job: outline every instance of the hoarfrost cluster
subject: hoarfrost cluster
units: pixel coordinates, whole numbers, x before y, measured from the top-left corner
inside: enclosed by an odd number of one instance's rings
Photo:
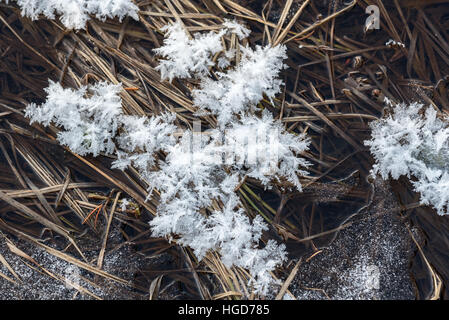
[[[214,80],[210,78],[203,78],[200,84],[201,88],[193,91],[194,102],[201,110],[208,111],[217,116],[218,123],[223,126],[235,120],[236,115],[244,115],[251,113],[252,109],[258,102],[262,100],[264,94],[270,99],[280,92],[281,80],[277,79],[277,75],[284,66],[282,62],[286,57],[286,50],[285,46],[267,47],[256,46],[256,51],[248,47],[241,47],[242,57],[239,65],[235,68],[225,73],[217,72],[218,80]]]
[[[400,47],[405,48],[405,44],[401,42],[396,41],[392,39],[389,39],[385,44],[386,46],[391,47],[398,47],[398,48]]]
[[[308,175],[303,169],[309,166],[309,163],[303,158],[296,156],[308,149],[309,142],[304,134],[298,135],[291,134],[285,131],[280,121],[274,120],[272,114],[265,110],[262,114],[261,118],[254,116],[246,116],[241,118],[239,122],[232,123],[225,132],[226,146],[226,154],[231,155],[230,157],[226,157],[225,161],[236,169],[248,176],[257,179],[265,186],[269,186],[269,183],[275,181],[279,182],[284,178],[298,190],[302,192],[302,187],[298,177]]]
[[[47,101],[39,107],[33,103],[28,106],[25,111],[25,115],[31,118],[31,123],[37,122],[47,126],[52,123],[64,129],[58,133],[57,139],[61,144],[69,147],[72,151],[81,155],[92,154],[96,156],[101,153],[110,154],[114,152],[115,145],[112,139],[116,135],[119,124],[119,117],[123,114],[120,96],[118,94],[122,88],[121,85],[114,85],[103,82],[100,82],[90,87],[84,86],[77,90],[69,89],[65,89],[58,83],[50,81],[49,87],[45,89],[47,96]]]
[[[210,73],[209,69],[216,65],[213,59],[215,55],[220,53],[218,60],[218,68],[225,68],[229,66],[235,55],[235,50],[225,50],[222,40],[223,36],[228,33],[235,33],[241,40],[250,34],[249,30],[234,21],[225,21],[223,29],[218,32],[210,32],[206,34],[197,34],[191,40],[181,24],[177,23],[165,26],[163,30],[166,34],[163,47],[153,50],[163,58],[157,68],[161,73],[162,79],[185,78],[195,76],[201,79],[200,88],[192,91],[195,105],[200,108],[198,114],[203,115],[209,112],[217,116],[218,123],[223,126],[236,119],[236,115],[244,115],[251,114],[252,109],[265,95],[270,99],[280,92],[281,80],[277,79],[278,74],[285,66],[282,61],[287,57],[285,46],[265,47],[257,46],[255,50],[244,46],[240,46],[241,54],[240,62],[236,67],[225,72],[218,70],[215,74],[218,80],[207,77]]]
[[[111,18],[118,17],[122,21],[127,15],[138,21],[138,14],[139,8],[130,0],[15,0],[21,9],[21,14],[28,17],[33,20],[37,20],[41,14],[50,19],[55,19],[56,15],[60,16],[61,21],[68,29],[85,29],[86,23],[90,19],[89,15],[93,15],[98,19],[103,21],[107,18]],[[2,0],[8,4],[10,0]]]
[[[116,138],[117,144],[117,155],[118,159],[113,163],[113,168],[117,168],[123,170],[129,166],[133,166],[146,176],[147,176],[153,165],[155,165],[154,153],[161,151],[168,151],[168,147],[175,143],[175,139],[172,133],[176,131],[176,127],[173,123],[176,117],[175,114],[168,113],[157,116],[149,117],[144,117],[124,115],[120,119],[122,126],[122,133]]]
[[[153,234],[174,239],[180,244],[190,246],[200,261],[209,250],[218,250],[225,266],[236,266],[248,269],[253,278],[251,282],[256,292],[267,295],[274,280],[269,273],[286,259],[285,246],[270,239],[261,249],[262,232],[269,229],[260,215],[250,219],[245,212],[236,191],[246,176],[259,180],[268,189],[272,183],[284,182],[301,191],[299,176],[307,175],[306,169],[310,164],[299,155],[308,149],[309,141],[304,134],[297,135],[286,131],[280,121],[274,119],[269,111],[256,112],[256,106],[263,97],[273,98],[280,90],[282,82],[276,78],[282,68],[286,50],[284,46],[268,47],[241,47],[241,61],[231,66],[234,55],[224,50],[222,37],[234,33],[240,40],[248,35],[249,30],[235,22],[226,21],[222,30],[189,38],[183,28],[176,24],[164,28],[167,34],[163,47],[155,50],[165,59],[158,65],[162,77],[171,80],[176,77],[200,77],[201,87],[193,93],[198,108],[217,116],[219,127],[201,134],[188,129],[178,136],[179,128],[174,124],[176,115],[168,113],[148,118],[123,115],[119,94],[120,86],[101,83],[76,90],[62,88],[58,83],[49,82],[47,101],[40,106],[30,103],[25,112],[32,122],[38,122],[44,125],[54,124],[62,129],[57,139],[76,153],[97,155],[103,153],[117,155],[112,166],[123,170],[130,166],[136,168],[149,185],[149,198],[157,189],[160,196],[157,216],[151,222]],[[218,54],[229,59],[228,70],[220,73],[217,80],[208,79],[209,68],[219,68],[211,57]]]
[[[376,161],[371,172],[379,174],[385,179],[391,178],[396,179],[403,175],[410,178],[415,190],[420,193],[420,203],[434,207],[440,215],[448,214],[449,196],[448,190],[449,186],[449,118],[445,116],[438,117],[434,107],[430,106],[426,108],[421,104],[415,102],[409,105],[404,103],[396,104],[386,98],[386,102],[392,111],[382,118],[371,123],[372,133],[372,139],[364,142],[369,147]]]

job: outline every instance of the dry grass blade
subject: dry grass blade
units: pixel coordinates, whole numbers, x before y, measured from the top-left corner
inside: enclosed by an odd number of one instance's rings
[[[18,283],[11,278],[5,275],[4,273],[0,272],[0,277],[1,277],[10,282],[16,285],[18,285]]]
[[[273,40],[274,38],[274,45],[276,45],[276,40],[278,37],[283,25],[291,7],[293,0],[287,0],[285,3],[285,4],[280,17],[277,25],[274,31],[274,33],[272,37]]]
[[[239,298],[243,295],[242,294],[241,292],[233,291],[226,291],[228,292],[221,293],[216,295],[212,297],[213,300],[217,300],[224,299],[230,297],[234,297]]]
[[[57,198],[55,202],[55,209],[58,207],[61,201],[63,196],[69,185],[70,181],[70,170],[68,170],[66,176],[64,180],[64,183],[61,189],[58,194]]]
[[[110,274],[96,267],[94,267],[85,262],[79,260],[67,254],[39,242],[38,240],[18,230],[8,226],[5,226],[7,230],[11,231],[34,244],[42,248],[50,254],[67,262],[85,270],[93,273],[97,275],[116,282],[120,283],[124,285],[130,285],[129,282],[118,277]],[[11,241],[7,241],[8,246],[12,252],[24,258],[37,265],[37,262],[28,255],[14,245]],[[5,223],[0,221],[0,225]]]
[[[108,217],[105,233],[101,250],[100,251],[99,256],[97,262],[97,266],[100,270],[101,269],[103,264],[104,256],[106,249],[107,241],[112,221],[116,206],[121,193],[117,191],[117,194],[115,198]]]
[[[276,38],[273,37],[273,45],[275,46],[281,43],[285,38],[290,31],[291,29],[298,19],[303,11],[310,1],[311,0],[305,0],[301,5],[301,6],[290,20],[288,24]]]
[[[225,267],[219,258],[216,253],[210,253],[205,257],[204,261],[205,263],[215,275],[221,286],[223,291],[222,294],[222,298],[231,299],[240,299],[241,295],[235,295],[234,292],[245,293],[246,297],[250,297],[249,290],[247,287],[248,280],[250,277],[247,273],[243,272],[239,272],[240,269],[236,268],[229,268]]]
[[[359,144],[352,138],[347,135],[344,131],[337,126],[327,117],[321,112],[305,100],[302,98],[291,92],[288,93],[293,97],[293,98],[299,102],[301,102],[304,106],[310,110],[322,120],[339,134],[351,144],[356,150],[360,150],[361,148]]]
[[[27,254],[12,243],[12,241],[6,238],[6,243],[10,251],[15,254],[31,262],[36,265],[39,265],[34,259]]]
[[[17,38],[21,42],[30,50],[35,54],[38,56],[49,65],[56,70],[59,70],[59,68],[31,46],[25,41],[21,38],[19,34],[15,31],[5,19],[1,13],[0,15],[0,21],[2,21],[11,31]]]
[[[149,206],[146,202],[145,199],[138,194],[132,189],[127,186],[121,182],[115,179],[110,175],[109,175],[102,170],[98,168],[94,165],[82,157],[76,154],[72,154],[76,157],[93,169],[110,182],[131,196],[143,206],[153,214],[155,214],[154,209]]]
[[[0,199],[6,202],[14,207],[20,211],[26,214],[31,218],[66,238],[71,242],[83,258],[85,259],[84,255],[78,247],[75,242],[66,230],[43,217],[37,213],[26,206],[18,202],[1,191],[0,192]]]
[[[431,275],[433,288],[433,292],[427,297],[427,300],[439,300],[441,297],[441,295],[443,287],[443,282],[440,276],[436,273],[434,269],[429,262],[424,253],[419,243],[408,226],[406,226],[413,241],[417,247],[421,256],[424,260],[425,264],[429,271]]]
[[[302,259],[300,259],[296,264],[287,278],[284,282],[275,299],[277,300],[281,300],[284,296],[288,288],[296,275],[297,272],[302,262]]]
[[[305,29],[286,40],[285,43],[291,41],[311,32],[311,31],[329,21],[333,19],[339,15],[351,9],[357,2],[357,0],[354,0],[344,8],[341,10],[330,15],[316,23],[306,28]]]
[[[204,300],[210,300],[211,298],[209,291],[206,287],[202,284],[197,272],[194,267],[191,259],[185,248],[180,249],[184,255],[185,256],[187,265],[194,278],[194,280],[201,298]]]
[[[40,269],[46,274],[51,277],[55,279],[66,283],[70,285],[74,288],[81,292],[86,294],[94,298],[95,299],[100,300],[102,299],[88,290],[84,288],[78,284],[73,282],[68,279],[54,274],[42,266],[35,260],[23,251],[21,250],[16,246],[10,240],[6,238],[7,245],[11,252],[29,261],[35,265]]]
[[[11,273],[19,282],[23,282],[14,270],[6,260],[3,256],[3,255],[0,254],[0,261]]]
[[[156,277],[151,283],[149,291],[149,300],[157,300],[157,298],[159,294],[160,287],[163,276],[164,275],[159,275],[161,276]]]

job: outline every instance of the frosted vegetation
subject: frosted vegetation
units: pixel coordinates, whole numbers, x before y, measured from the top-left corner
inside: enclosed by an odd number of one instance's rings
[[[47,126],[52,123],[64,129],[57,134],[58,141],[80,155],[93,154],[95,157],[101,153],[110,154],[114,152],[115,146],[112,140],[116,134],[119,124],[119,115],[122,115],[121,99],[118,95],[121,89],[121,85],[113,85],[101,82],[89,87],[84,86],[77,90],[69,89],[65,89],[58,83],[50,81],[49,87],[45,89],[47,96],[47,102],[40,106],[31,103],[26,110],[26,116],[30,117],[31,123],[37,122]],[[89,91],[90,97],[85,97]]]
[[[161,29],[165,34],[163,45],[153,51],[161,58],[157,67],[162,80],[187,79],[194,78],[197,85],[192,91],[193,102],[197,109],[196,116],[209,116],[217,122],[216,127],[202,133],[177,127],[175,113],[165,113],[149,117],[124,114],[120,94],[123,86],[100,82],[74,90],[51,81],[46,89],[47,99],[41,106],[31,102],[24,112],[31,121],[47,126],[53,125],[59,128],[57,138],[60,143],[79,155],[108,155],[114,157],[112,168],[123,170],[133,166],[148,184],[148,199],[157,196],[159,203],[157,214],[150,223],[154,236],[161,236],[191,248],[200,261],[211,250],[218,251],[225,266],[246,268],[252,276],[251,283],[255,292],[267,296],[274,281],[270,273],[286,260],[285,246],[272,240],[262,241],[263,232],[270,229],[261,216],[250,217],[240,201],[237,191],[247,177],[258,180],[263,187],[270,188],[275,184],[280,188],[302,190],[300,178],[306,176],[309,164],[301,155],[310,147],[306,135],[287,132],[281,122],[274,119],[272,114],[257,105],[264,99],[271,101],[281,90],[283,84],[278,75],[286,67],[283,61],[287,58],[285,45],[251,47],[243,44],[251,31],[234,21],[225,20],[221,29],[205,33],[189,34],[181,23],[169,24]],[[382,118],[371,123],[372,138],[365,142],[376,160],[371,173],[386,179],[407,176],[420,196],[420,203],[433,206],[441,216],[448,213],[449,195],[449,131],[448,118],[437,115],[436,109],[418,104],[396,104],[386,100],[389,112]],[[23,14],[33,20],[43,16],[53,20],[57,16],[68,29],[84,29],[92,15],[101,20],[117,17],[120,21],[127,16],[138,19],[138,7],[130,0],[16,0]],[[404,46],[391,39],[386,46]],[[125,199],[121,205],[124,210],[130,202]],[[229,36],[236,40],[230,46]]]
[[[203,34],[196,34],[193,39],[190,39],[181,25],[177,23],[163,27],[167,35],[163,47],[153,50],[164,58],[157,68],[161,71],[162,79],[185,78],[193,76],[201,79],[200,88],[192,91],[195,105],[199,107],[199,114],[203,115],[209,113],[216,115],[219,123],[222,127],[236,119],[237,115],[244,116],[252,113],[252,108],[263,99],[264,94],[270,99],[280,92],[281,80],[277,79],[278,74],[285,66],[282,61],[286,58],[286,47],[281,45],[274,47],[268,46],[264,47],[256,46],[256,50],[240,45],[241,59],[237,66],[225,72],[221,69],[228,67],[231,63],[231,60],[235,58],[235,50],[227,50],[223,47],[222,36],[230,32],[235,33],[241,40],[250,34],[249,30],[232,21],[225,21],[222,31]],[[208,77],[210,70],[216,64],[213,60],[214,55],[219,54],[218,67],[215,73],[217,80]]]
[[[138,7],[130,0],[15,0],[21,9],[21,14],[34,20],[37,20],[41,14],[50,19],[55,19],[56,16],[60,16],[61,21],[68,29],[84,29],[91,15],[103,21],[107,18],[113,18],[118,17],[121,21],[125,16],[130,16],[138,21]],[[9,3],[9,0],[3,0],[3,2]]]
[[[286,58],[286,50],[285,46],[267,47],[256,46],[256,51],[248,47],[241,47],[242,55],[241,60],[237,67],[226,72],[217,72],[218,81],[211,78],[203,78],[200,84],[201,88],[193,91],[194,102],[201,110],[208,111],[217,116],[218,123],[223,126],[235,120],[237,115],[245,115],[251,112],[253,107],[262,99],[264,94],[270,99],[280,92],[281,80],[277,79],[277,76],[284,67],[282,60]]]
[[[371,123],[372,133],[372,139],[364,142],[369,147],[376,161],[371,172],[379,174],[385,179],[391,178],[396,179],[403,175],[410,178],[415,190],[420,193],[420,203],[434,207],[440,215],[448,214],[449,195],[448,191],[449,185],[449,119],[445,116],[438,116],[434,106],[425,107],[421,104],[415,103],[408,105],[404,103],[396,104],[386,99],[387,107],[392,110],[381,119]]]
[[[277,78],[284,65],[286,48],[282,46],[270,47],[240,47],[241,55],[240,61],[236,63],[235,52],[224,47],[224,36],[234,34],[241,40],[249,35],[249,30],[233,21],[225,21],[222,29],[189,37],[180,24],[165,26],[166,38],[162,47],[155,50],[162,59],[158,67],[163,79],[196,77],[200,79],[200,87],[192,93],[199,112],[217,116],[218,127],[202,134],[187,129],[179,136],[180,129],[175,124],[176,114],[169,113],[147,117],[130,116],[123,113],[119,94],[121,86],[102,82],[75,90],[62,88],[60,84],[51,81],[47,90],[47,101],[41,105],[31,104],[25,109],[30,121],[46,125],[52,124],[60,128],[57,138],[59,142],[80,155],[103,153],[117,156],[112,167],[124,170],[132,165],[148,183],[148,199],[157,191],[160,196],[157,216],[150,222],[154,236],[166,236],[180,244],[191,247],[200,261],[211,249],[219,251],[224,265],[246,268],[252,276],[251,283],[256,293],[267,295],[273,282],[270,272],[286,260],[285,246],[270,239],[261,247],[262,233],[269,228],[260,215],[250,219],[244,210],[236,191],[246,176],[259,180],[268,189],[275,183],[301,191],[300,177],[308,174],[305,170],[310,164],[299,155],[308,149],[309,142],[305,135],[289,133],[267,110],[261,112],[256,105],[265,97],[271,99],[279,92],[282,82]],[[210,78],[212,68],[217,78]]]
[[[178,23],[170,25],[164,26],[161,30],[165,32],[167,37],[164,40],[163,46],[154,50],[157,54],[165,58],[156,68],[161,74],[161,79],[169,79],[170,83],[174,78],[188,78],[194,76],[209,75],[209,68],[216,64],[212,59],[214,55],[223,51],[222,38],[225,34],[232,32],[236,34],[240,39],[248,36],[250,31],[244,27],[232,21],[224,21],[223,28],[219,33],[211,32],[206,34],[196,33],[192,39],[188,37],[182,25]],[[233,50],[220,57],[222,66],[228,66],[230,63],[228,59],[233,57]]]

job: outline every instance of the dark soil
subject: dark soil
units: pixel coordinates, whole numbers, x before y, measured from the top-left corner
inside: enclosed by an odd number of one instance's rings
[[[294,282],[292,291],[298,299],[368,299],[372,300],[415,299],[415,289],[412,283],[409,270],[409,265],[415,249],[407,225],[398,216],[398,205],[388,185],[380,180],[375,180],[374,185],[374,196],[370,205],[364,208],[351,219],[352,224],[341,231],[330,245],[324,248],[311,258],[304,257],[304,261],[300,266]]]

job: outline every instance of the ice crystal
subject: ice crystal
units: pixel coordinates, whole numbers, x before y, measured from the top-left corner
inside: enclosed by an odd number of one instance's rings
[[[187,78],[191,77],[204,76],[209,74],[209,69],[216,64],[213,60],[214,55],[224,50],[222,42],[222,38],[225,34],[234,33],[241,39],[248,36],[250,32],[249,30],[235,21],[225,20],[222,28],[217,32],[212,31],[207,33],[195,33],[191,39],[187,33],[183,26],[178,22],[164,26],[161,30],[165,33],[165,38],[162,47],[153,50],[159,55],[164,58],[156,68],[161,74],[161,79],[169,79],[170,83],[175,78]],[[224,57],[220,57],[220,63],[221,67],[226,67],[231,57],[227,51]]]
[[[130,0],[15,0],[20,7],[22,15],[30,18],[34,20],[38,19],[41,14],[50,19],[55,19],[56,15],[60,16],[61,21],[68,29],[84,29],[88,20],[90,19],[89,15],[95,15],[97,19],[103,20],[110,18],[118,17],[121,21],[125,16],[130,16],[138,21],[138,7]],[[6,0],[6,3],[10,2]]]
[[[409,105],[403,103],[395,104],[387,100],[387,104],[394,109],[382,118],[371,123],[372,133],[372,139],[364,142],[369,147],[376,161],[372,170],[374,174],[380,174],[385,180],[389,177],[396,179],[403,175],[413,179],[412,183],[416,191],[420,193],[420,203],[432,205],[440,215],[448,214],[449,195],[447,191],[449,186],[449,119],[445,116],[437,117],[437,110],[431,106],[426,108],[421,104],[415,102]]]
[[[285,67],[282,61],[286,58],[286,47],[282,45],[274,47],[267,46],[265,47],[257,46],[255,50],[248,47],[241,47],[242,55],[239,65],[225,73],[217,72],[218,80],[214,80],[210,78],[203,78],[201,84],[201,88],[193,91],[194,102],[201,110],[208,111],[216,115],[219,123],[223,126],[234,120],[236,115],[243,115],[248,114],[257,103],[262,100],[264,94],[270,99],[280,92],[282,81],[277,78],[280,71]]]
[[[226,161],[230,163],[233,167],[238,169],[248,176],[259,180],[263,185],[268,186],[270,182],[284,180],[288,181],[300,191],[303,189],[297,175],[303,176],[307,175],[307,171],[302,170],[310,165],[307,161],[298,155],[302,153],[308,149],[309,141],[304,134],[296,135],[286,132],[279,121],[275,121],[270,112],[264,111],[261,118],[253,116],[246,116],[242,118],[240,122],[233,123],[226,131],[226,151],[230,156],[226,157]]]
[[[152,118],[144,117],[123,115],[120,119],[121,127],[121,133],[117,138],[118,151],[117,152],[118,159],[113,162],[113,168],[118,168],[122,170],[131,165],[138,169],[143,175],[148,176],[151,168],[155,163],[154,154],[159,151],[167,150],[168,146],[172,145],[176,142],[172,132],[176,132],[176,127],[173,123],[176,117],[175,114],[163,114]]]
[[[69,147],[72,151],[81,155],[92,154],[96,156],[101,153],[110,154],[114,152],[115,145],[112,138],[116,135],[122,113],[121,99],[119,93],[121,89],[121,85],[115,85],[104,82],[100,82],[91,86],[83,86],[79,90],[65,89],[58,83],[50,81],[49,86],[45,90],[47,94],[47,101],[43,104],[39,106],[33,103],[28,106],[25,111],[25,115],[30,118],[30,123],[37,122],[47,126],[52,122],[63,130],[58,133],[57,138],[60,143]]]

